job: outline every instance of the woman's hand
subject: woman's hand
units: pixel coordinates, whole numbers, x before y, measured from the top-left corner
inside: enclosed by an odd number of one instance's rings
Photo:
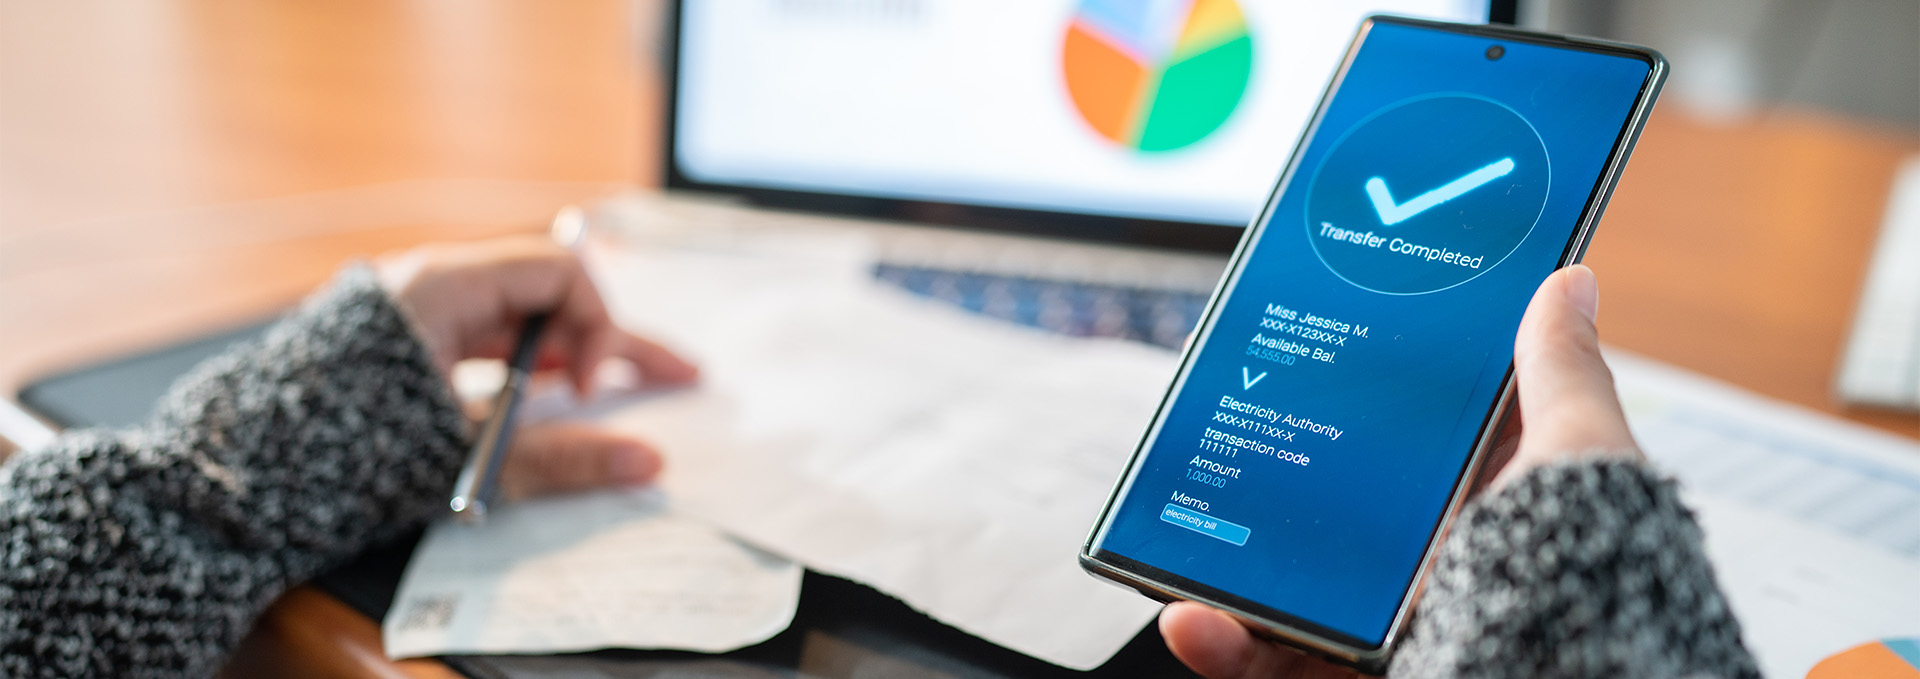
[[[690,364],[659,345],[615,327],[591,279],[573,253],[541,237],[516,237],[468,243],[429,245],[382,258],[376,265],[382,283],[416,327],[442,374],[449,374],[454,363],[467,358],[504,358],[511,350],[524,320],[534,313],[551,312],[551,318],[542,339],[538,368],[564,367],[581,397],[589,394],[594,371],[603,359],[617,356],[633,361],[647,382],[682,383],[693,381],[698,371]]]
[[[637,366],[644,384],[688,384],[698,376],[696,367],[661,346],[615,326],[591,280],[574,254],[544,238],[528,236],[455,244],[429,245],[382,258],[375,264],[383,286],[409,319],[442,375],[449,375],[454,364],[467,358],[503,358],[509,353],[527,316],[545,311],[551,314],[539,351],[536,369],[562,369],[582,397],[590,393],[596,368],[607,358],[624,358]],[[518,429],[502,473],[502,490],[508,498],[647,482],[661,467],[660,455],[644,442],[589,425],[562,423],[532,423]]]
[[[509,501],[544,495],[591,490],[596,488],[640,485],[651,481],[663,466],[661,457],[655,449],[643,441],[589,424],[573,422],[540,422],[517,427],[500,476],[500,494]]]
[[[1589,267],[1576,264],[1552,275],[1541,285],[1524,316],[1516,338],[1514,362],[1520,409],[1511,420],[1518,429],[1519,444],[1510,460],[1503,462],[1493,483],[1495,489],[1541,466],[1555,462],[1607,457],[1641,461],[1645,460],[1630,432],[1609,369],[1602,360],[1595,323],[1598,305],[1597,280]]]
[[[1561,461],[1606,457],[1636,460],[1643,459],[1630,433],[1609,370],[1602,360],[1594,321],[1598,305],[1597,282],[1591,269],[1577,264],[1552,274],[1536,291],[1516,336],[1514,367],[1518,386],[1519,408],[1500,436],[1510,442],[1517,435],[1518,445],[1497,446],[1486,473],[1498,472],[1491,484],[1496,489],[1540,466]],[[1268,642],[1258,640],[1229,615],[1198,603],[1180,602],[1168,606],[1159,617],[1162,634],[1172,652],[1196,672],[1211,678],[1352,677],[1352,672]]]
[[[1254,637],[1237,620],[1225,613],[1199,603],[1182,601],[1168,605],[1159,616],[1161,633],[1173,654],[1195,672],[1210,679],[1349,679],[1362,676],[1355,672]]]

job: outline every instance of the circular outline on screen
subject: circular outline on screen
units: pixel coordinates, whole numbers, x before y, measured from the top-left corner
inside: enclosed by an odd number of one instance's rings
[[[1310,248],[1326,270],[1353,286],[1373,293],[1398,296],[1415,296],[1444,291],[1470,282],[1499,267],[1530,238],[1537,226],[1552,195],[1552,164],[1550,150],[1535,126],[1528,118],[1504,103],[1476,93],[1460,92],[1434,92],[1403,99],[1377,109],[1342,133],[1323,156],[1309,181],[1301,210],[1303,225]],[[1334,155],[1351,135],[1386,113],[1424,100],[1454,97],[1482,100],[1507,110],[1527,125],[1534,134],[1547,161],[1547,187],[1540,207],[1526,233],[1500,260],[1485,270],[1451,285],[1419,292],[1392,292],[1377,290],[1355,282],[1327,263],[1314,240],[1310,214],[1313,193],[1328,158]]]

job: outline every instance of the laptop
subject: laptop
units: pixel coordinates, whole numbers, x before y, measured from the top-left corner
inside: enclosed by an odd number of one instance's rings
[[[893,226],[875,230],[883,269],[952,271],[1204,295],[1213,287],[1240,232],[1258,212],[1359,22],[1370,13],[1388,13],[1467,22],[1513,22],[1516,0],[801,0],[675,1],[666,24],[667,125],[663,172],[669,201],[721,199],[758,211],[834,215]]]

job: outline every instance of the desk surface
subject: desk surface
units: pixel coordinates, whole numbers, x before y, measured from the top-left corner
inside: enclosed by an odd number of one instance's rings
[[[0,0],[0,334],[0,386],[11,391],[36,374],[248,321],[293,302],[348,258],[427,241],[537,229],[555,207],[623,187],[657,183],[659,88],[650,60],[659,14],[657,1],[587,0],[565,3],[352,1],[319,5],[202,0],[135,6],[103,0],[52,3]],[[1920,148],[1920,139],[1806,113],[1712,123],[1688,117],[1670,104],[1655,115],[1595,241],[1590,260],[1602,280],[1601,335],[1612,344],[1788,400],[1908,436],[1920,436],[1920,417],[1838,408],[1830,387],[1896,164]],[[375,624],[319,592],[302,588],[284,598],[263,620],[228,674],[282,676],[295,663],[322,675],[449,677],[437,662],[384,662]]]

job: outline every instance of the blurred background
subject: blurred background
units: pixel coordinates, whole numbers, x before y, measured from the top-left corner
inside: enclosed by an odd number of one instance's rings
[[[30,375],[171,339],[190,336],[268,315],[318,284],[344,259],[438,238],[469,238],[542,225],[557,205],[656,181],[652,129],[658,108],[640,104],[656,80],[640,35],[652,35],[661,4],[620,0],[581,0],[558,3],[352,0],[336,3],[213,1],[52,3],[0,1],[0,383],[15,389]]]
[[[1522,22],[1548,30],[1604,37],[1653,46],[1663,51],[1676,66],[1668,87],[1666,104],[1686,107],[1695,114],[1731,119],[1781,110],[1815,111],[1912,133],[1920,130],[1920,3],[1904,0],[1524,0]]]

